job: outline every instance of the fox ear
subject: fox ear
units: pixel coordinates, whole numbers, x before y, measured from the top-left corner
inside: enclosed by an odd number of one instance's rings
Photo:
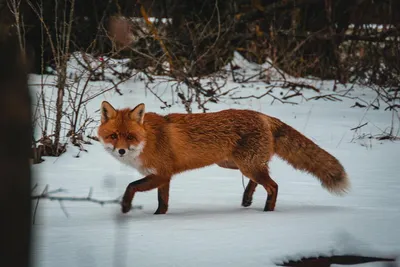
[[[116,111],[112,105],[106,101],[103,101],[101,105],[101,122],[103,123],[116,116]]]
[[[141,103],[142,104],[137,105],[134,109],[130,111],[129,115],[130,119],[131,119],[139,123],[139,124],[143,124],[145,112],[145,104]]]

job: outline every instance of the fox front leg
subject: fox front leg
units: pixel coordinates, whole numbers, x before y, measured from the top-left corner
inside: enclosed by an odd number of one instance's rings
[[[155,213],[153,214],[164,214],[166,213],[168,209],[169,195],[170,186],[170,182],[167,183],[159,187],[158,188],[158,207]]]
[[[165,177],[157,175],[152,174],[147,176],[146,177],[133,182],[128,185],[126,189],[122,200],[121,207],[122,212],[125,213],[129,212],[132,206],[132,201],[136,192],[142,192],[151,190],[159,187],[169,182],[171,178],[172,177]]]

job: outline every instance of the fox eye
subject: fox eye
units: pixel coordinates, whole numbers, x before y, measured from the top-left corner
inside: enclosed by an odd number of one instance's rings
[[[118,134],[114,133],[110,135],[111,139],[117,139],[117,135]]]
[[[128,140],[134,140],[135,138],[132,134],[128,134],[127,137]]]

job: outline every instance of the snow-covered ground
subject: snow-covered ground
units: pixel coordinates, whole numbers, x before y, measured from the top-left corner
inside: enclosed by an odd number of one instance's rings
[[[267,195],[265,190],[258,186],[251,208],[240,207],[243,189],[241,172],[213,166],[180,174],[171,183],[169,212],[165,215],[158,216],[152,215],[157,207],[157,190],[136,194],[133,204],[143,206],[142,210],[133,210],[127,214],[121,214],[119,206],[114,204],[102,206],[93,203],[79,202],[63,202],[68,218],[58,202],[40,200],[34,226],[34,261],[37,267],[108,266],[274,266],[286,260],[310,256],[352,254],[371,256],[400,257],[400,143],[373,139],[353,139],[360,134],[377,134],[392,123],[391,111],[355,108],[350,108],[357,100],[346,98],[336,102],[321,100],[304,101],[299,97],[293,99],[298,105],[282,104],[276,101],[271,105],[272,98],[231,100],[228,95],[221,98],[221,103],[209,103],[207,107],[214,111],[230,108],[249,108],[277,117],[299,130],[341,161],[348,173],[352,185],[350,193],[342,197],[332,195],[323,189],[314,177],[296,170],[275,156],[270,164],[271,175],[279,185],[278,201],[275,212],[262,212]],[[67,152],[58,158],[46,158],[45,162],[33,166],[37,187],[33,193],[38,194],[49,184],[49,190],[63,188],[69,190],[58,195],[85,196],[93,187],[93,197],[99,199],[114,199],[123,194],[127,184],[141,177],[139,173],[113,159],[97,142],[93,141],[93,145],[84,145],[88,152],[81,152],[77,159],[78,148],[69,145]],[[132,79],[118,86],[123,96],[110,91],[92,100],[87,106],[89,114],[99,119],[98,109],[102,100],[106,100],[116,107],[132,107],[142,102],[146,104],[146,110],[165,114],[171,112],[185,112],[184,106],[176,102],[171,108],[161,109],[161,102],[146,90],[143,81]],[[235,96],[260,95],[265,92],[265,83],[252,83]],[[162,83],[154,89],[170,104],[176,97],[171,94],[170,84]],[[352,97],[359,96],[371,103],[376,97],[374,92],[360,89],[356,85],[350,93]],[[313,82],[325,94],[332,93],[332,82]],[[356,133],[350,129],[366,122],[369,122]],[[228,90],[239,85],[231,81],[223,89]],[[305,95],[309,97],[319,94],[304,88]],[[94,90],[100,90],[102,83],[92,82]],[[41,77],[31,76],[31,84],[39,82]],[[287,93],[286,89],[274,89],[274,94]],[[349,88],[339,87],[338,90],[345,91]],[[201,112],[193,104],[194,112]],[[45,77],[50,83],[54,77]]]

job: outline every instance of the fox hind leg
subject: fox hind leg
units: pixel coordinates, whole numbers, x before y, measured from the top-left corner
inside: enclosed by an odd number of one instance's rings
[[[243,194],[242,201],[242,205],[243,207],[247,207],[251,206],[253,198],[253,195],[257,186],[257,183],[251,180],[250,179],[247,185]]]
[[[241,171],[245,176],[250,178],[252,180],[248,184],[245,191],[243,196],[242,205],[246,207],[246,204],[248,207],[251,203],[253,194],[257,185],[258,184],[262,185],[266,190],[268,195],[264,209],[264,211],[274,211],[276,203],[278,194],[278,186],[276,182],[270,177],[268,167],[266,164],[261,164],[258,166],[249,166],[245,164],[238,164]]]
[[[268,195],[266,203],[264,209],[264,211],[273,211],[275,208],[276,203],[278,194],[278,184],[270,177],[268,171],[265,177],[266,177],[266,185],[264,185],[268,193]]]
[[[250,180],[247,185],[243,194],[242,201],[242,207],[248,207],[252,205],[253,195],[258,184],[263,185],[266,190],[268,194],[267,200],[263,211],[273,211],[275,207],[277,198],[278,190],[278,185],[269,175],[268,167],[264,164],[256,174],[251,176],[247,175],[241,170],[242,174],[250,178]],[[232,169],[240,169],[240,167],[233,161],[226,160],[221,162],[217,163],[217,165],[223,168]],[[247,173],[252,173],[251,171]]]
[[[264,211],[273,211],[275,208],[276,203],[278,194],[278,186],[276,182],[270,177],[269,172],[267,167],[266,166],[261,170],[257,171],[251,178],[255,180],[248,184],[250,184],[250,188],[254,187],[255,190],[256,185],[259,184],[263,186],[267,192],[268,196],[265,204]],[[248,195],[251,199],[254,192],[254,189],[253,191],[249,191]]]
[[[258,133],[256,132],[250,135],[246,135],[238,142],[238,146],[233,152],[232,157],[235,164],[243,174],[251,180],[248,184],[243,195],[242,205],[246,207],[251,205],[253,195],[256,188],[257,184],[262,185],[267,192],[267,199],[265,204],[264,211],[273,211],[275,208],[278,192],[278,186],[276,182],[272,180],[269,174],[268,163],[273,155],[274,148],[272,143],[273,137],[271,132],[266,129],[266,134]]]
[[[252,203],[252,197],[254,192],[257,185],[257,183],[256,183],[251,180],[249,180],[249,182],[244,192],[242,200],[242,206],[247,207],[249,207]],[[218,166],[223,168],[230,169],[238,170],[239,168],[235,163],[235,162],[230,160],[226,160],[217,163]]]

